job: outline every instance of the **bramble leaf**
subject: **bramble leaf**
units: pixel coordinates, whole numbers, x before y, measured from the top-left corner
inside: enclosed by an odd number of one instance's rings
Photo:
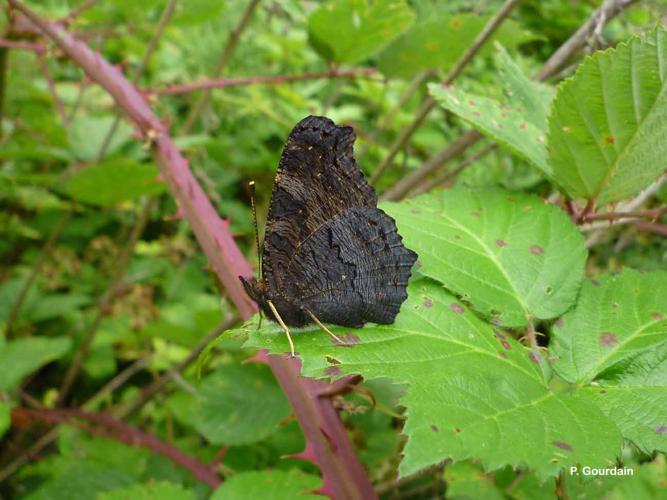
[[[627,268],[622,274],[615,276],[601,276],[584,284],[576,309],[563,316],[553,327],[552,353],[558,358],[553,368],[564,379],[581,385],[586,384],[585,394],[615,422],[625,437],[647,452],[657,449],[667,452],[667,423],[664,410],[667,406],[667,286],[667,272],[640,273]]]
[[[218,370],[205,379],[199,389],[200,415],[196,428],[213,444],[237,445],[251,443],[261,440],[278,430],[279,423],[290,414],[290,406],[267,366],[261,365],[248,364],[244,365],[228,365]]]
[[[559,85],[550,116],[548,144],[551,151],[550,163],[555,179],[564,186],[571,196],[594,199],[600,204],[616,201],[634,195],[653,181],[665,170],[664,158],[667,154],[667,88],[667,30],[658,29],[647,35],[634,38],[611,49],[596,53],[585,60],[574,76]]]
[[[389,77],[408,78],[425,69],[439,69],[445,71],[451,68],[478,35],[488,21],[489,17],[472,14],[446,15],[414,25],[383,50],[379,55],[378,66],[381,72]],[[491,38],[508,47],[513,47],[537,37],[522,29],[515,21],[506,20]],[[488,41],[479,53],[488,55],[492,44]]]
[[[225,481],[211,496],[211,500],[238,500],[250,498],[256,498],[282,500],[295,499],[318,500],[323,496],[309,493],[321,486],[321,479],[311,474],[307,474],[297,469],[288,470],[272,470],[244,472],[234,475]]]
[[[308,32],[311,44],[326,59],[341,63],[358,63],[374,54],[411,25],[414,19],[414,14],[404,0],[377,0],[373,2],[362,0],[332,0],[324,4],[311,15],[308,21]]]
[[[511,193],[500,190],[476,190],[454,189],[426,195],[398,204],[385,204],[386,209],[395,219],[406,246],[418,252],[423,274],[439,281],[447,288],[460,296],[482,314],[505,326],[525,326],[530,318],[545,319],[557,317],[573,305],[583,276],[583,269],[587,253],[580,233],[564,212],[534,196]]]
[[[404,432],[408,438],[399,472],[404,476],[448,458],[458,461],[471,457],[477,457],[487,469],[496,469],[507,465],[532,467],[541,479],[557,474],[560,468],[579,463],[606,465],[613,460],[620,449],[621,436],[615,425],[591,402],[575,393],[562,395],[550,389],[543,375],[546,361],[539,352],[527,349],[507,334],[482,321],[434,281],[423,279],[410,284],[408,297],[393,325],[368,325],[362,329],[332,327],[333,332],[348,340],[349,346],[334,345],[326,333],[312,327],[292,332],[296,347],[303,361],[303,374],[319,377],[356,373],[369,379],[386,377],[409,384],[401,403],[407,408]],[[256,322],[245,324],[249,334],[248,347],[268,348],[273,353],[289,352],[288,344],[279,327],[271,324],[256,330]]]
[[[54,338],[38,337],[6,341],[4,337],[0,337],[0,383],[0,391],[6,391],[11,389],[20,382],[22,378],[46,364],[62,357],[69,349],[71,342],[69,338],[65,337]]]

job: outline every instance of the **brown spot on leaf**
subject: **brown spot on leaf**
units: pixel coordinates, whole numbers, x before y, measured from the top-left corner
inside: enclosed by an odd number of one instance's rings
[[[590,281],[592,285],[598,287],[600,286],[600,282],[594,279],[591,279]]]
[[[329,376],[337,376],[341,374],[342,373],[341,369],[335,366],[330,366],[325,369],[325,374]]]
[[[422,212],[421,210],[413,208],[409,211],[413,214],[421,214]]]
[[[527,123],[523,122],[519,125],[520,129],[524,129],[526,128],[526,124]]]
[[[607,391],[603,389],[602,388],[599,392],[599,393],[604,395],[604,393],[605,395]]]
[[[572,128],[571,127],[566,125],[562,127],[562,131],[567,134],[572,132]]]
[[[328,363],[335,365],[341,364],[340,360],[328,355],[325,355],[325,358]]]
[[[344,347],[349,347],[359,343],[361,339],[357,335],[351,332],[347,332],[340,338],[346,343],[340,344],[335,338],[331,338],[332,343],[337,346]]]
[[[433,304],[432,300],[430,298],[426,297],[425,297],[423,301],[423,306],[426,308],[432,308]]]
[[[431,430],[434,432],[439,432],[439,428],[435,425],[431,425]]]
[[[479,217],[481,215],[480,211],[474,210],[470,212],[470,215],[475,217]]]
[[[450,308],[454,313],[459,314],[464,314],[465,310],[460,304],[456,303],[452,303],[450,306]]]
[[[455,234],[454,237],[454,239],[459,240],[461,239],[461,236],[457,234]]]
[[[460,433],[461,431],[462,430],[458,427],[456,427],[455,430],[456,433]]]
[[[662,313],[658,312],[652,312],[651,315],[652,318],[659,321],[664,319],[665,317]]]
[[[541,357],[539,353],[532,351],[528,353],[528,356],[531,361],[537,364],[539,364],[541,361]]]
[[[530,252],[534,255],[538,256],[543,254],[544,253],[544,249],[541,246],[537,245],[532,245],[530,248]]]
[[[475,112],[474,110],[473,115],[478,117],[481,116],[480,112],[476,111]]]
[[[552,444],[559,448],[560,448],[567,451],[573,451],[573,450],[572,446],[565,442],[559,441],[553,441],[553,443]]]
[[[499,247],[505,247],[507,244],[504,240],[500,239],[496,239],[495,242],[495,244]]]
[[[610,145],[615,143],[615,139],[614,136],[606,136],[605,138],[605,142]]]
[[[511,350],[511,345],[508,341],[504,334],[503,335],[500,331],[494,330],[494,336],[499,339],[500,342],[504,349],[509,350]]]
[[[601,346],[606,347],[611,347],[615,346],[618,342],[616,335],[610,332],[604,332],[600,335],[599,340],[599,342]]]
[[[663,435],[667,434],[667,425],[657,425],[654,430],[657,434],[662,435]]]
[[[471,99],[468,101],[469,105],[474,106],[476,105],[476,101],[475,101]]]
[[[498,351],[498,354],[501,358],[506,359],[508,358],[507,354],[501,351]]]
[[[558,359],[558,357],[554,355],[551,355],[547,357],[547,361],[551,364],[555,363]]]

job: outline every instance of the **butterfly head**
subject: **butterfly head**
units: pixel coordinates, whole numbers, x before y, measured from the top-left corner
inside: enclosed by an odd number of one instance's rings
[[[242,283],[247,294],[252,300],[261,305],[268,300],[268,285],[266,280],[262,278],[258,280],[257,278],[253,277],[247,279],[241,276],[238,277]]]

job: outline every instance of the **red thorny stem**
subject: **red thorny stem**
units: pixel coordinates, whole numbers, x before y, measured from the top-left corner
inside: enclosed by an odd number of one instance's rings
[[[150,144],[154,158],[183,215],[189,222],[212,267],[222,282],[229,297],[237,307],[241,316],[247,318],[256,313],[256,306],[246,295],[238,279],[238,275],[251,276],[252,269],[237,246],[229,230],[228,224],[220,218],[190,171],[188,164],[170,138],[166,127],[151,110],[141,93],[122,73],[84,43],[75,39],[66,30],[54,23],[44,20],[17,0],[9,0],[10,4],[24,14],[68,56],[82,68],[92,80],[105,88]],[[325,383],[301,377],[299,362],[280,356],[268,356],[268,363],[293,407],[307,441],[306,448],[300,457],[315,463],[322,471],[324,483],[318,492],[339,499],[367,499],[376,497],[369,479],[355,454],[344,427],[329,397],[322,396]]]

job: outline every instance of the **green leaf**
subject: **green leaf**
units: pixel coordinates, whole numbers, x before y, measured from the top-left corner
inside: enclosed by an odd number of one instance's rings
[[[500,44],[496,43],[499,77],[510,105],[519,106],[526,120],[546,134],[549,109],[554,96],[553,88],[532,80],[528,77]]]
[[[97,157],[107,136],[112,129],[114,123],[116,118],[112,116],[103,116],[99,117],[91,116],[80,116],[73,121],[70,142],[71,151],[74,156],[80,160],[89,161],[97,160]],[[118,123],[106,149],[104,157],[108,157],[119,150],[130,139],[134,129],[124,120],[120,120]]]
[[[23,497],[30,500],[53,500],[58,499],[79,500],[88,500],[103,492],[134,484],[135,480],[129,473],[116,469],[105,469],[95,465],[90,465],[83,462],[77,465],[73,464],[61,473],[46,481],[31,494]]]
[[[0,385],[0,391],[6,391],[11,389],[22,380],[22,378],[46,364],[60,358],[68,351],[71,343],[69,338],[62,337],[53,339],[40,337],[22,339],[5,342],[4,338],[0,337]]]
[[[319,477],[302,472],[296,468],[288,471],[278,470],[244,472],[234,475],[224,482],[211,496],[211,500],[243,500],[255,498],[265,500],[284,500],[305,499],[320,500],[321,496],[309,493],[321,486],[322,481]]]
[[[667,421],[664,417],[664,410],[667,406],[667,333],[667,272],[655,272],[643,274],[627,269],[620,275],[599,277],[583,286],[577,308],[564,316],[553,328],[552,353],[558,358],[553,367],[557,373],[568,381],[587,385],[582,392],[614,421],[625,437],[647,452],[655,450],[667,451]]]
[[[340,63],[359,63],[378,51],[413,23],[414,13],[403,0],[377,0],[370,2],[363,0],[333,0],[324,4],[311,15],[308,21],[308,31],[311,44],[324,58]]]
[[[445,14],[436,19],[414,25],[385,49],[379,56],[378,65],[381,72],[389,77],[410,78],[420,71],[426,69],[440,69],[445,71],[451,68],[482,30],[490,18],[489,16],[480,16],[473,14],[464,14],[453,16]],[[520,28],[518,24],[510,19],[505,21],[481,50],[481,54],[489,54],[491,45],[490,40],[496,40],[506,47],[513,47],[537,37]]]
[[[521,108],[504,105],[494,99],[486,97],[473,95],[453,87],[445,87],[433,83],[428,85],[430,93],[442,107],[458,115],[482,133],[540,169],[547,175],[552,175],[548,160],[544,131],[528,121]]]
[[[564,315],[554,326],[552,353],[559,358],[553,367],[561,377],[573,383],[584,384],[591,382],[602,374],[603,378],[615,378],[626,370],[625,364],[641,352],[656,349],[666,341],[667,327],[667,272],[640,273],[626,268],[622,274],[614,276],[604,275],[584,283],[576,309]]]
[[[480,467],[475,464],[467,462],[461,462],[445,466],[444,478],[447,484],[447,498],[456,499],[467,499],[482,498],[486,500],[504,500],[505,496],[495,483],[493,476],[483,474]]]
[[[621,436],[615,425],[594,405],[577,394],[558,394],[549,388],[543,374],[546,362],[538,351],[528,350],[508,335],[484,322],[433,281],[422,279],[409,285],[408,297],[393,325],[371,325],[352,331],[348,328],[331,327],[336,334],[347,339],[351,346],[334,346],[326,333],[311,326],[293,334],[297,350],[302,358],[304,375],[317,377],[358,373],[369,379],[387,377],[410,384],[401,402],[407,409],[404,431],[408,438],[399,470],[405,476],[448,458],[458,461],[473,457],[478,458],[487,470],[506,466],[530,466],[542,480],[557,474],[560,468],[579,463],[603,466],[613,460],[620,449]],[[288,352],[289,346],[278,326],[266,325],[259,331],[252,320],[245,325],[249,332],[248,347],[266,348],[275,353]]]
[[[563,185],[571,196],[595,199],[600,205],[634,195],[653,181],[665,170],[664,158],[667,154],[667,72],[667,38],[665,29],[658,29],[643,37],[637,37],[612,49],[596,53],[582,64],[574,76],[559,86],[550,117],[548,142],[551,153],[551,164],[556,180]]]
[[[129,160],[115,159],[86,168],[72,177],[68,183],[69,193],[76,200],[100,206],[112,205],[123,201],[135,199],[145,195],[159,194],[164,191],[165,187],[164,183],[158,180],[159,171],[154,164],[139,163]]]
[[[0,439],[9,429],[11,425],[11,413],[12,403],[9,401],[0,401]]]
[[[582,236],[564,212],[557,207],[546,204],[538,197],[495,190],[476,190],[454,189],[426,195],[398,204],[387,203],[383,206],[395,218],[406,245],[418,253],[423,274],[441,282],[450,290],[460,296],[482,314],[505,326],[525,326],[530,318],[545,319],[556,317],[573,305],[581,283],[586,255]]]
[[[187,490],[180,485],[164,481],[154,482],[144,484],[139,484],[102,493],[97,496],[97,500],[125,500],[129,499],[136,500],[196,500],[195,492]]]
[[[211,375],[203,382],[199,392],[200,408],[200,416],[197,428],[212,444],[238,445],[252,443],[263,439],[278,430],[280,421],[287,417],[291,411],[290,406],[270,371],[266,366],[253,364],[224,366]]]

